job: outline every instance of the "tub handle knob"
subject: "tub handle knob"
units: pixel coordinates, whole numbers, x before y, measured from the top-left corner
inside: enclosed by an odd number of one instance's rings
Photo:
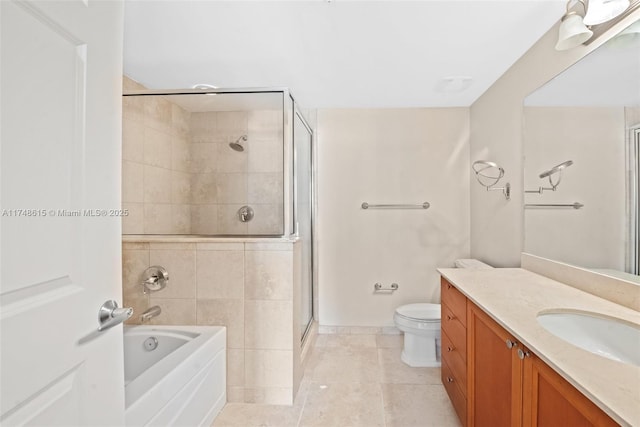
[[[143,293],[147,294],[147,291],[154,292],[162,290],[166,286],[169,279],[169,275],[167,271],[164,267],[160,266],[153,266],[146,269],[143,273],[143,279],[142,283],[143,287]]]
[[[99,326],[98,331],[103,331],[119,324],[130,318],[133,313],[133,308],[118,308],[117,302],[113,300],[108,300],[100,307],[98,315]]]

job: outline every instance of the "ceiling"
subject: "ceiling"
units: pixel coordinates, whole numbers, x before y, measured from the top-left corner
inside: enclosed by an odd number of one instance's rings
[[[447,106],[469,106],[485,91],[563,15],[565,4],[563,0],[439,1],[350,1],[345,0],[251,1],[125,0],[124,72],[131,78],[152,89],[180,89],[203,83],[223,87],[289,87],[299,103],[306,108],[391,108]],[[460,80],[448,77],[465,77]]]

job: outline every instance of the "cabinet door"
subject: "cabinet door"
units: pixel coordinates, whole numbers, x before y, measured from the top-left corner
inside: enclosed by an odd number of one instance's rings
[[[536,356],[530,353],[524,360],[524,382],[523,423],[524,427],[535,426],[548,427],[563,426],[618,426],[613,420],[563,378]]]
[[[469,426],[510,427],[516,427],[521,425],[522,415],[522,363],[514,348],[510,348],[506,345],[507,340],[514,341],[512,336],[479,308],[469,302],[467,317],[467,367],[468,371],[467,386],[467,418]]]

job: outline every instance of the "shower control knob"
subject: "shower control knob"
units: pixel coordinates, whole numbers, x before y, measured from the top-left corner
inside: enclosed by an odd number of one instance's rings
[[[254,216],[254,210],[249,206],[243,206],[237,212],[239,220],[244,223],[252,220]]]

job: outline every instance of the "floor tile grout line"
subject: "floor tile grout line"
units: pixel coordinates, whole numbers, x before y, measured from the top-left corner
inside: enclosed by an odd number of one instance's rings
[[[376,337],[376,353],[378,365],[378,383],[380,391],[380,396],[382,416],[382,423],[383,427],[387,427],[386,418],[386,414],[384,396],[384,391],[382,386],[383,378],[382,361],[380,355],[380,348],[378,345],[378,341]]]
[[[305,407],[306,407],[308,396],[309,398],[309,391],[307,388],[306,392],[306,396],[305,394],[304,400],[302,404],[296,425],[296,427],[300,427]],[[307,387],[308,389],[308,384]]]
[[[304,412],[310,392],[310,386],[312,382],[313,373],[316,367],[314,366],[310,368],[306,365],[301,381],[305,381],[305,377],[309,376],[306,386],[306,394],[304,398],[300,412],[298,416],[298,420],[295,427],[300,427],[300,426]],[[307,364],[311,362],[311,357],[317,357],[316,351],[320,348],[316,346],[317,340],[310,354],[308,354]]]

